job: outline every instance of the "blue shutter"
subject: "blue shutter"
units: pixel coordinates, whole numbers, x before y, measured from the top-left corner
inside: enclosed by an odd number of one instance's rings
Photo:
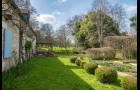
[[[5,36],[4,34],[5,37],[4,38],[4,58],[7,58],[12,57],[12,31],[7,29],[5,29],[4,32]]]

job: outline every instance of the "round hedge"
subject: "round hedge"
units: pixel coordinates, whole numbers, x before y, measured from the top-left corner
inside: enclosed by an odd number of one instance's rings
[[[122,87],[125,89],[123,90],[137,90],[137,81],[136,77],[130,76],[125,76],[122,80],[121,85],[122,83]]]
[[[95,69],[99,67],[98,66],[96,63],[90,62],[91,63],[87,63],[84,65],[84,69],[85,69],[87,73],[94,74],[95,73]]]
[[[78,57],[82,60],[84,60],[84,58],[82,56]]]
[[[83,68],[84,68],[84,64],[86,64],[86,62],[80,62],[80,66]]]
[[[90,48],[86,50],[88,58],[100,59],[104,59],[105,57],[106,60],[110,59],[114,59],[116,54],[115,50],[113,48],[109,47],[103,47],[99,48]]]
[[[80,59],[76,59],[75,63],[76,63],[77,66],[80,66],[81,60]]]
[[[95,75],[98,80],[103,83],[111,83],[117,81],[117,76],[118,78],[117,71],[112,67],[100,67],[95,70]]]
[[[72,57],[70,57],[70,61],[71,63],[75,63],[75,60],[78,58],[74,56]]]

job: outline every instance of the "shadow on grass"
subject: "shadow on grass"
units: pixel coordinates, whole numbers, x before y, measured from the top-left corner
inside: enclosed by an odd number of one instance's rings
[[[93,88],[87,83],[78,76],[73,72],[69,69],[80,69],[80,67],[73,66],[69,66],[65,65],[56,57],[44,57],[40,56],[35,58],[33,63],[36,65],[34,69],[24,77],[20,78],[19,77],[20,83],[17,85],[16,90],[21,90],[19,89],[26,90],[58,90],[96,90]]]
[[[120,87],[121,87],[121,80],[120,79],[116,79],[118,80],[110,85],[114,85]]]
[[[67,68],[72,69],[81,69],[81,67],[79,66],[74,66],[66,65]]]

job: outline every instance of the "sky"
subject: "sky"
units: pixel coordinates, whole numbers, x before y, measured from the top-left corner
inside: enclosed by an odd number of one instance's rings
[[[46,23],[50,23],[53,27],[55,29],[59,28],[62,25],[66,24],[67,20],[71,17],[75,15],[77,15],[86,14],[89,10],[91,7],[91,3],[92,5],[93,0],[30,0],[32,5],[36,8],[37,12],[41,15],[37,17],[38,21],[41,22]],[[113,5],[118,4],[123,6],[125,10],[127,15],[126,20],[127,29],[129,29],[129,25],[130,23],[129,18],[134,15],[137,14],[137,0],[107,0]]]

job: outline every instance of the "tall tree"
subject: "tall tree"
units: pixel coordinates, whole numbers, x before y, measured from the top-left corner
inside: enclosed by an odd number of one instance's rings
[[[69,35],[70,34],[66,31],[68,31],[66,27],[66,25],[64,25],[60,26],[60,27],[56,32],[56,41],[57,41],[59,46],[62,47],[64,47],[67,51],[67,47],[70,46],[71,42]]]
[[[126,14],[125,10],[121,5],[117,4],[113,5],[115,6],[111,6],[110,10],[111,10],[108,14],[110,15],[115,22],[116,23],[119,25],[119,29],[125,29],[126,24],[125,23]]]
[[[121,28],[120,27],[120,25],[122,25],[121,21],[124,19],[122,18],[125,14],[124,10],[121,6],[117,5],[113,6],[106,0],[94,0],[92,4],[92,9],[90,10],[96,12],[97,13],[93,15],[95,15],[95,23],[97,27],[98,38],[100,45],[101,48],[103,46],[102,41],[103,43],[103,32],[104,28],[107,28],[106,24],[105,26],[104,17],[106,15],[108,15],[113,18],[113,19],[115,23],[113,23],[115,27]],[[102,14],[103,13],[105,14]]]
[[[131,22],[130,27],[134,28],[135,31],[137,31],[137,18],[136,14],[129,19]]]
[[[84,15],[74,15],[74,16],[68,19],[66,23],[67,30],[70,35],[70,37],[74,42],[76,45],[76,42],[72,34],[72,30],[76,22],[80,19],[84,17]]]
[[[40,33],[42,37],[43,37],[46,42],[53,42],[54,40],[54,33],[53,28],[51,24],[45,23],[47,24],[42,24],[40,29]]]
[[[112,35],[119,35],[120,33],[118,27],[115,27],[118,25],[115,25],[113,20],[112,18],[101,11],[94,12],[93,11],[89,12],[86,16],[85,14],[85,18],[83,19],[78,20],[73,28],[72,33],[75,37],[78,42],[83,46],[86,48],[88,48],[90,46],[98,47],[102,47],[103,45],[103,39],[105,36]]]
[[[112,4],[107,1],[109,0],[94,0],[92,4],[91,12],[92,11],[101,11],[106,14],[110,16],[114,21],[116,23],[117,23],[120,30],[123,29],[124,29],[124,28],[126,24],[125,23],[126,13],[124,8],[120,5],[119,4],[111,5]]]
[[[83,18],[83,15],[74,15],[74,16],[68,19],[66,25],[70,31],[71,31],[75,24],[78,20]]]

